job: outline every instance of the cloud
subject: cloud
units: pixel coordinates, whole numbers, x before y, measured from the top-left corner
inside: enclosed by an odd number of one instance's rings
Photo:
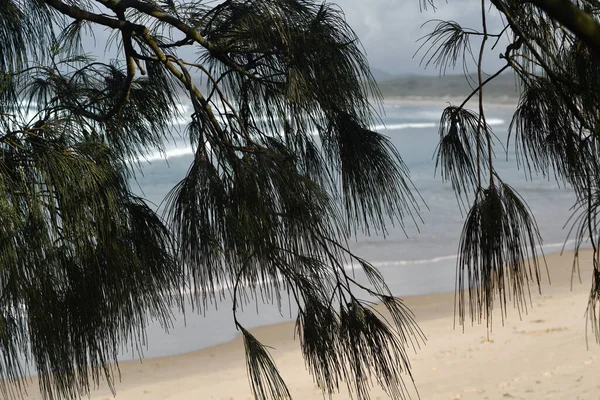
[[[424,74],[437,74],[436,70],[431,67],[427,69],[419,65],[423,53],[415,55],[421,43],[416,40],[433,30],[435,24],[422,25],[430,19],[454,20],[466,27],[478,29],[481,25],[480,0],[436,0],[435,8],[429,5],[423,10],[419,0],[330,0],[342,10],[347,21],[357,34],[366,52],[371,66],[395,74],[407,73]],[[114,46],[107,51],[105,46],[110,32],[103,29],[95,29],[96,41],[89,38],[84,39],[84,49],[105,59],[111,59],[117,55]],[[491,70],[501,65],[497,55],[501,50],[496,50],[487,56],[488,62],[486,66]],[[501,25],[500,18],[495,13],[488,16],[491,30]],[[474,42],[473,50],[476,51],[478,44]],[[454,72],[461,73],[460,67]]]
[[[438,1],[435,8],[429,5],[423,10],[418,0],[337,0],[336,2],[345,14],[346,20],[355,31],[362,43],[372,66],[393,73],[437,73],[431,68],[425,70],[420,64],[422,52],[413,57],[422,43],[416,41],[434,28],[435,24],[422,25],[431,19],[452,20],[459,22],[463,26],[478,29],[481,25],[481,3],[477,0],[450,0],[446,2]],[[497,14],[493,13],[488,16],[491,29],[500,26],[501,22]],[[497,54],[491,54],[491,60],[487,65],[491,68],[501,64],[497,59]],[[474,51],[478,44],[474,42]],[[462,72],[459,68],[456,72]]]

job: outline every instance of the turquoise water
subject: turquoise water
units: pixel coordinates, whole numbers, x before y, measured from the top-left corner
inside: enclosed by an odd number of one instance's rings
[[[411,178],[426,203],[422,204],[421,223],[417,226],[411,221],[406,221],[406,230],[390,226],[386,237],[361,235],[351,242],[352,251],[379,267],[395,295],[402,296],[453,291],[457,247],[464,217],[461,213],[450,184],[443,184],[439,175],[434,177],[435,163],[433,156],[438,139],[438,124],[441,113],[446,104],[441,101],[439,105],[407,104],[384,104],[383,123],[376,129],[389,137],[398,149],[411,172]],[[575,197],[570,190],[540,176],[527,181],[524,171],[517,169],[512,144],[506,153],[499,145],[496,149],[496,168],[500,176],[523,196],[536,216],[543,239],[545,253],[560,251],[567,238],[567,231],[563,228],[569,217]],[[189,311],[184,318],[178,314],[169,336],[158,326],[149,326],[147,346],[144,350],[145,357],[155,357],[192,351],[227,341],[235,336],[229,299],[202,316]],[[181,138],[167,146],[165,160],[156,154],[147,156],[151,163],[143,162],[142,174],[133,186],[155,204],[160,204],[165,195],[185,174],[192,160],[191,150]],[[290,320],[290,311],[286,305],[281,312],[273,305],[260,305],[259,312],[252,306],[242,314],[242,320],[248,328]],[[508,125],[512,114],[510,109],[489,107],[485,113],[500,141],[506,143]],[[122,358],[127,359],[137,356],[137,351],[129,349]]]

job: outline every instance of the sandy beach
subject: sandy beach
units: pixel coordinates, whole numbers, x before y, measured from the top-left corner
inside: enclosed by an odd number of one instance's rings
[[[407,297],[404,301],[413,311],[428,340],[423,348],[411,357],[415,382],[422,400],[461,399],[599,399],[600,348],[589,334],[589,349],[586,348],[585,311],[591,276],[591,252],[584,251],[581,260],[582,283],[575,279],[571,290],[572,253],[546,255],[552,283],[543,282],[542,294],[532,293],[532,306],[519,318],[518,310],[510,308],[503,326],[498,308],[489,337],[485,324],[453,329],[454,293]],[[239,338],[229,343],[182,355],[121,363],[121,381],[116,384],[117,399],[131,400],[196,399],[251,399],[244,358],[243,344]],[[298,342],[294,340],[293,322],[253,329],[255,336],[273,348],[272,354],[295,399],[323,399],[322,395],[305,369]],[[109,388],[102,386],[91,393],[91,400],[113,399]],[[372,399],[387,399],[386,393],[375,387],[371,394]],[[35,380],[29,387],[29,399],[39,398]],[[349,394],[343,390],[333,399],[349,399]]]

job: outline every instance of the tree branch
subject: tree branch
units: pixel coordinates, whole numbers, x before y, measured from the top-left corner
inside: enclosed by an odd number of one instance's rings
[[[554,19],[563,25],[596,52],[600,54],[600,24],[588,13],[578,7],[569,0],[529,0],[529,2],[542,10]]]
[[[546,63],[544,59],[536,49],[529,41],[529,37],[516,22],[507,6],[500,0],[490,0],[493,5],[507,18],[507,21],[514,33],[522,39],[524,44],[534,56],[536,60],[550,78],[555,85],[559,82],[562,82],[562,78],[556,74],[550,66]],[[559,91],[559,95],[564,99],[565,103],[569,109],[582,125],[586,127],[588,130],[593,131],[576,106],[569,97],[563,95],[562,91]]]
[[[134,24],[128,21],[122,21],[102,15],[89,12],[76,6],[66,4],[59,0],[42,0],[47,4],[58,11],[62,14],[78,20],[84,20],[115,29],[129,29],[134,32],[141,34],[145,28],[143,25]]]
[[[507,64],[497,71],[497,72],[490,76],[473,90],[458,107],[458,109],[462,109],[471,98],[476,94],[480,92],[481,88],[494,79],[511,66],[511,64]]]
[[[194,29],[183,22],[179,19],[167,13],[160,8],[149,3],[136,0],[95,0],[112,9],[121,9],[132,8],[145,14],[153,17],[174,27],[186,35],[186,37],[196,42],[206,49],[216,58],[224,64],[237,72],[252,78],[258,78],[232,60],[225,54],[223,50],[214,45],[207,40]]]

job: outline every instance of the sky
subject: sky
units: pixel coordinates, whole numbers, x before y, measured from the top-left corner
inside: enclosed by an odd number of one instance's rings
[[[436,19],[457,21],[464,27],[470,27],[476,29],[481,27],[481,0],[435,0],[435,8],[428,4],[427,9],[421,9],[419,0],[335,0],[346,16],[346,20],[356,33],[364,47],[371,66],[395,74],[437,74],[436,70],[431,67],[426,69],[420,65],[421,55],[413,56],[422,42],[416,41],[434,29],[436,23],[420,26],[429,20]],[[498,57],[499,49],[486,56],[488,69],[495,68],[503,64]],[[487,16],[490,29],[501,27],[501,21],[496,13],[491,13]],[[455,72],[462,73],[462,69],[458,68]],[[473,50],[477,50],[474,45]]]
[[[422,27],[423,24],[432,19],[458,21],[462,26],[476,29],[481,27],[481,0],[435,0],[435,8],[428,4],[426,8],[421,7],[420,0],[330,0],[329,2],[337,4],[344,13],[347,23],[353,28],[364,48],[371,67],[384,71],[392,75],[405,74],[429,74],[434,75],[440,73],[433,67],[426,68],[420,64],[423,52],[415,54],[421,44],[417,40],[433,30],[435,23],[428,24]],[[498,57],[501,47],[486,55],[485,72],[492,73],[503,64]],[[490,33],[501,29],[501,19],[493,12],[487,16]],[[95,53],[102,50],[109,33],[95,31]],[[89,50],[94,46],[93,41],[86,39],[84,44]],[[478,45],[475,40],[473,47],[475,53],[478,49]],[[453,73],[462,73],[460,66]]]

